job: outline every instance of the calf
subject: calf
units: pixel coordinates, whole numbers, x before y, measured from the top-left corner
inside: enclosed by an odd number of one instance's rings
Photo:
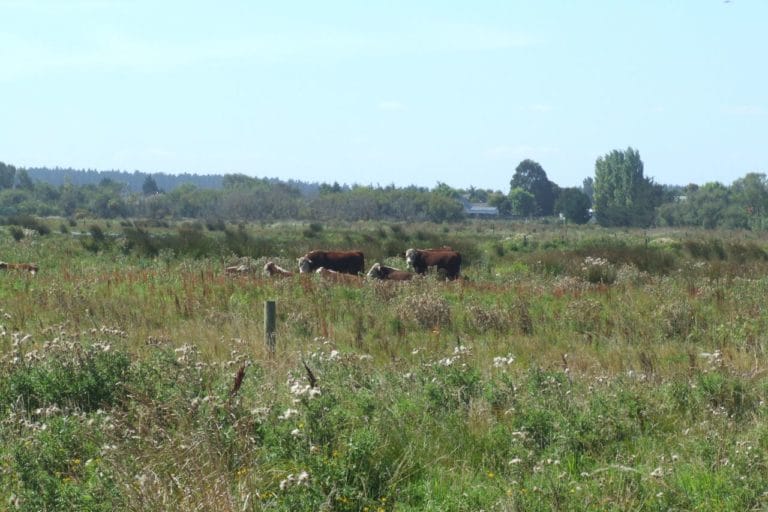
[[[270,261],[265,264],[264,269],[264,274],[268,276],[279,277],[289,277],[294,275],[294,272],[289,271],[279,266],[273,262]]]
[[[234,275],[245,274],[250,272],[250,267],[244,264],[240,264],[242,265],[230,266],[225,268],[225,273],[229,275]]]
[[[375,263],[371,268],[367,274],[367,277],[372,278],[376,278],[381,280],[402,281],[411,280],[416,274],[391,267],[382,265],[379,263]]]
[[[361,284],[361,277],[358,275],[354,275],[341,272],[325,268],[326,267],[319,267],[314,273],[332,282],[350,284]]]

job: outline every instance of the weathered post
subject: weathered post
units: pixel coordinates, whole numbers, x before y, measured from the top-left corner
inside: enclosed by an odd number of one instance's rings
[[[264,302],[264,332],[265,342],[270,352],[274,352],[276,341],[276,304],[274,300],[269,300]]]

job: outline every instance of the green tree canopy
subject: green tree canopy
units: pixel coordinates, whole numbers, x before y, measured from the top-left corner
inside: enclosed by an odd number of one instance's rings
[[[509,195],[511,206],[511,214],[522,217],[532,217],[536,212],[536,205],[535,198],[533,194],[521,188],[517,187],[512,189]]]
[[[556,212],[561,213],[567,220],[576,224],[584,224],[589,221],[590,217],[589,210],[591,206],[591,202],[588,196],[578,188],[575,187],[571,188],[566,188],[561,191],[555,205]]]
[[[16,169],[13,165],[8,165],[0,161],[0,189],[12,188],[14,184],[14,181],[16,173]]]
[[[510,183],[511,189],[519,188],[533,195],[534,199],[535,207],[534,215],[548,216],[554,214],[554,205],[558,188],[554,183],[549,180],[546,173],[540,164],[530,159],[525,159],[517,167]]]
[[[659,205],[661,198],[661,188],[643,175],[643,163],[637,150],[630,147],[624,151],[614,150],[610,153],[597,159],[595,166],[594,191],[594,206],[598,222],[604,226],[636,226],[643,227],[651,225],[655,216],[655,207]]]
[[[142,191],[144,195],[153,195],[159,192],[158,186],[154,178],[149,174],[145,179],[142,187]]]

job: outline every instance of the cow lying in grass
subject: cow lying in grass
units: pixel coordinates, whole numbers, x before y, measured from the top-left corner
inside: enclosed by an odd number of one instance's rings
[[[251,270],[249,266],[244,264],[240,264],[242,265],[230,266],[225,268],[225,273],[229,275],[237,275],[246,274],[250,272]]]
[[[315,273],[323,278],[336,283],[356,284],[360,284],[362,280],[361,276],[348,274],[325,268],[326,267],[321,267],[314,271]]]
[[[294,275],[294,272],[289,271],[279,266],[273,262],[269,260],[265,265],[263,270],[265,275],[273,277],[289,277]]]
[[[9,263],[0,261],[0,270],[11,270],[24,271],[28,272],[33,275],[37,273],[39,269],[37,264],[31,263]]]
[[[367,277],[372,278],[376,278],[381,280],[402,281],[410,280],[418,274],[382,265],[377,262],[371,268],[367,274]]]

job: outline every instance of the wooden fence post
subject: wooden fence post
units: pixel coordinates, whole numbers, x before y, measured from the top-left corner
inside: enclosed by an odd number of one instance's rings
[[[264,332],[265,342],[270,352],[274,352],[276,343],[276,304],[274,300],[269,300],[264,302]]]

